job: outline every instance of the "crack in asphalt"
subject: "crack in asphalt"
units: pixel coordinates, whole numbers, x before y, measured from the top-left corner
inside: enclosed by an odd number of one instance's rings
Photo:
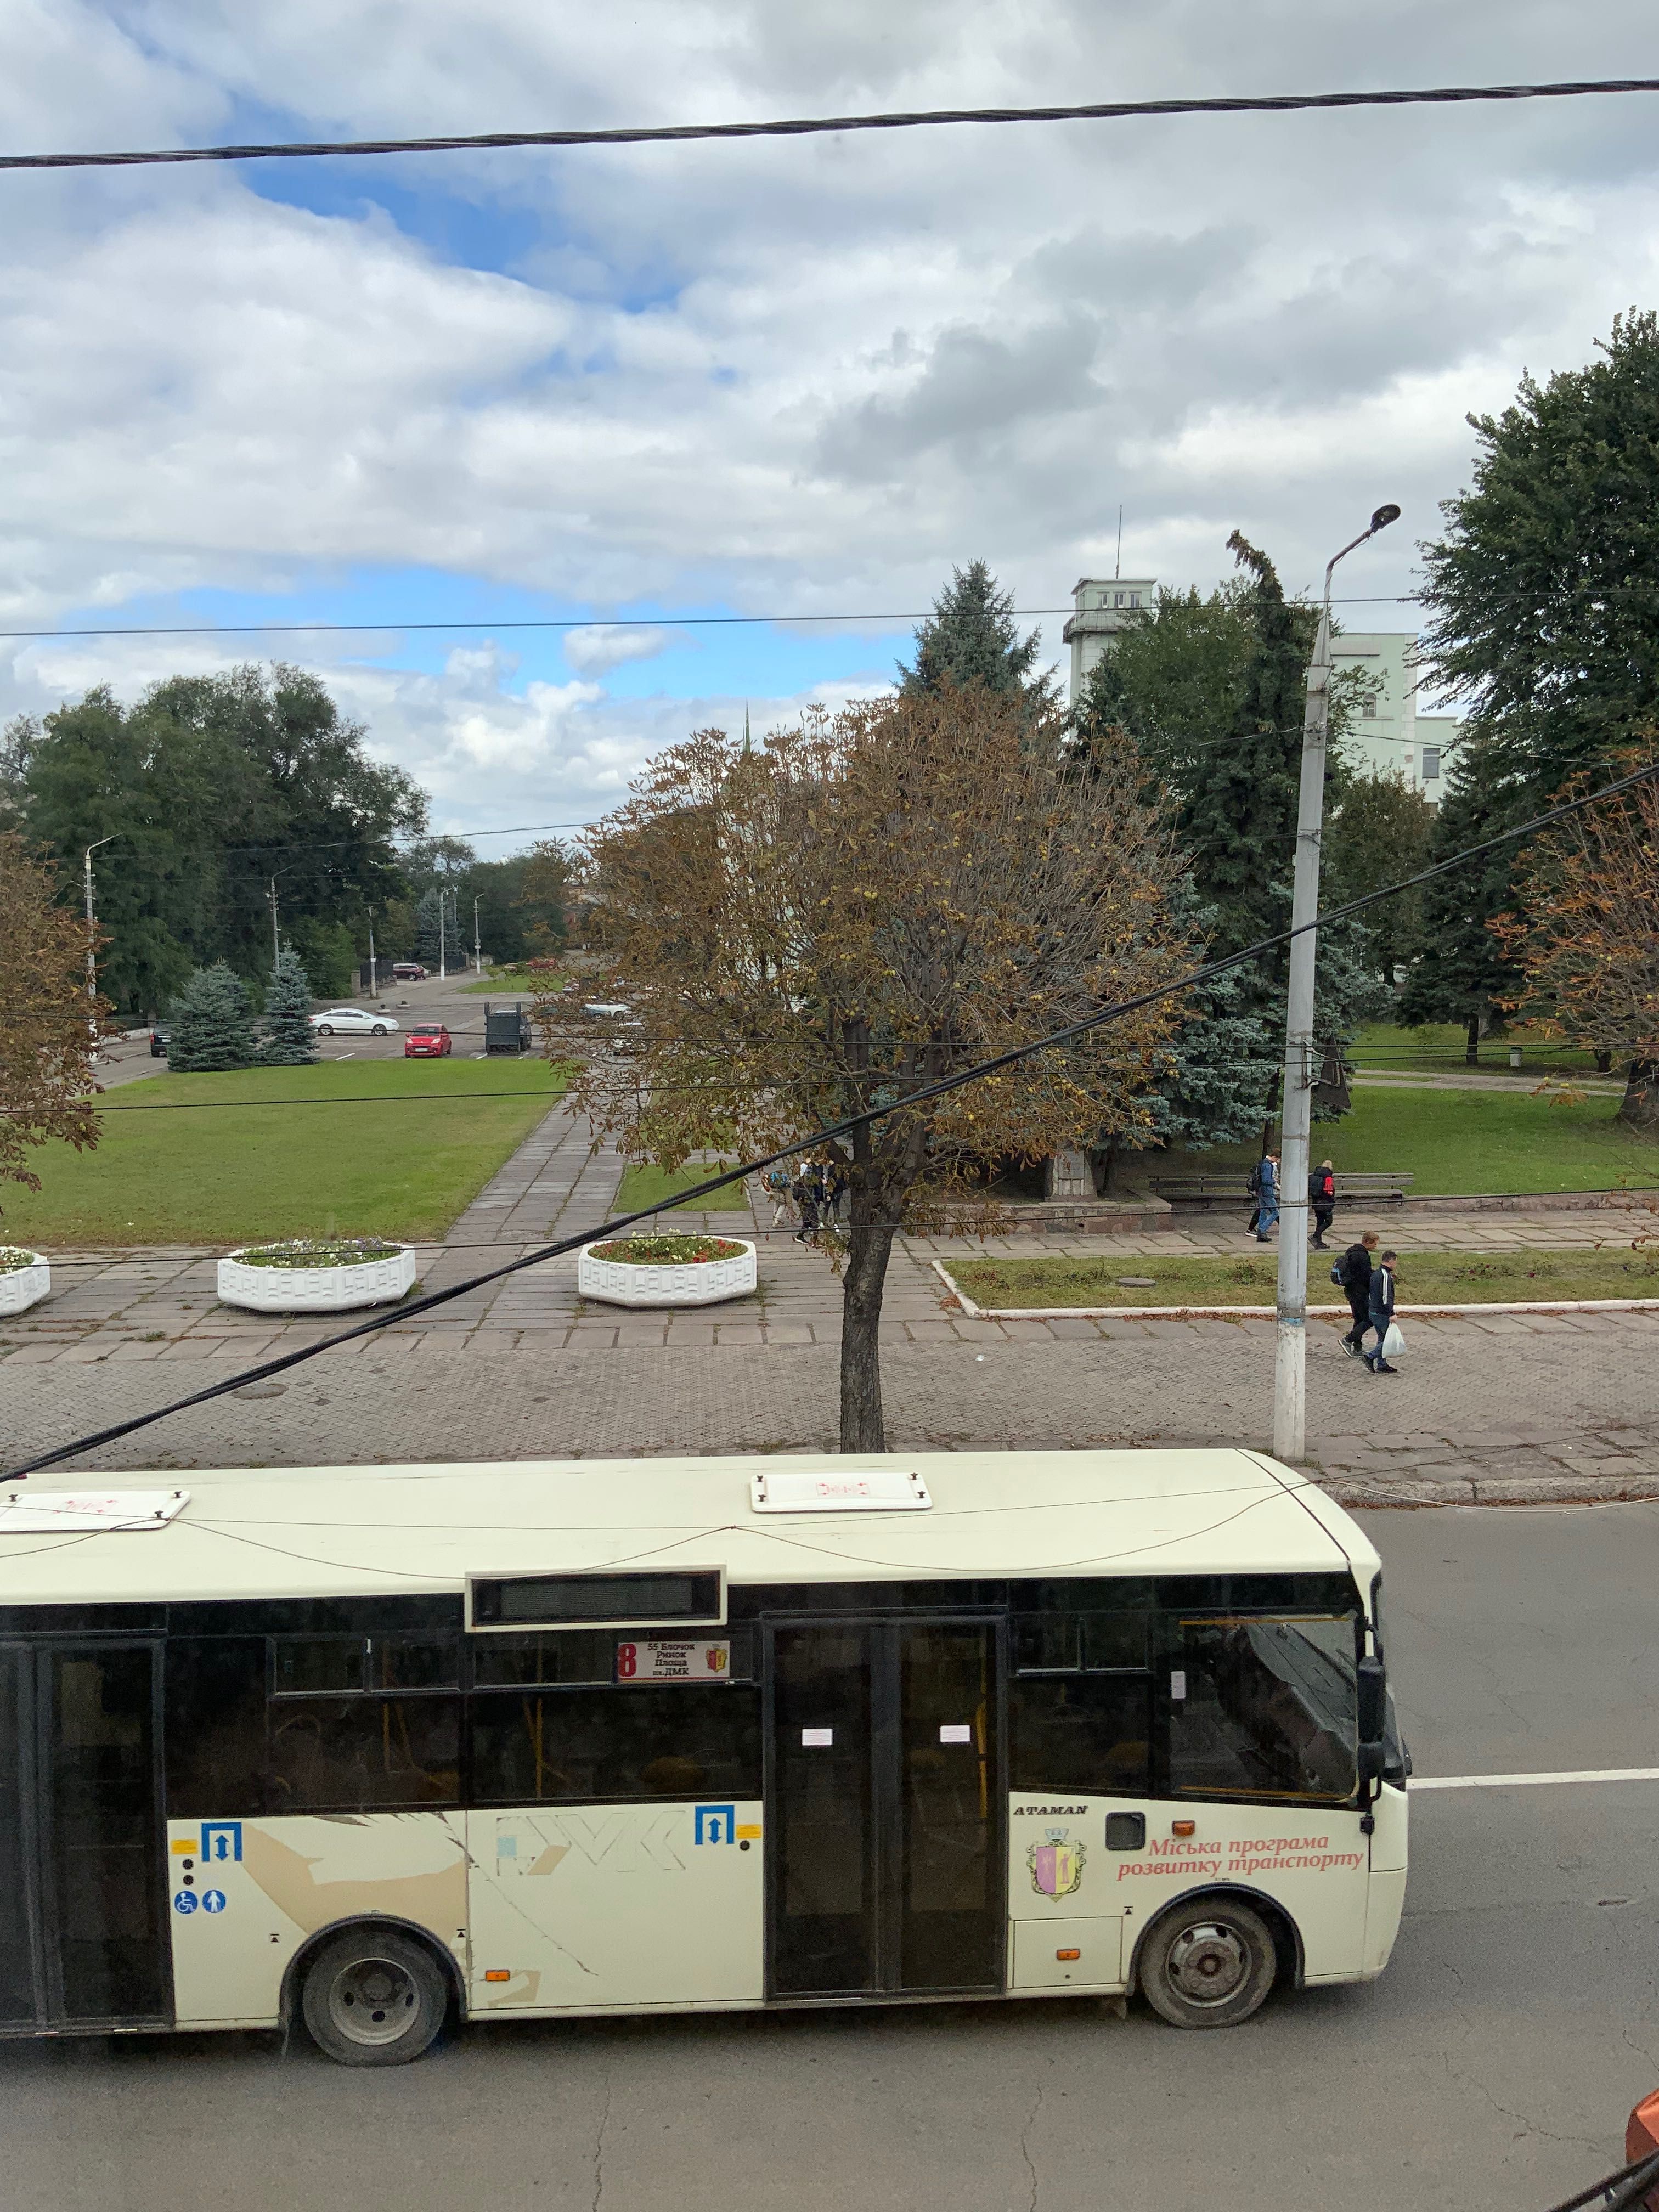
[[[1508,2118],[1527,2134],[1601,2153],[1606,2149],[1601,2140],[1552,2130],[1504,2105],[1479,2076],[1455,2064],[1450,2051],[1442,2054],[1448,2078],[1474,2088],[1496,2112]],[[1473,2036],[1472,2024],[1461,2002],[1466,1978],[1449,1959],[1441,1959],[1437,1963],[1455,1978],[1455,1984],[1449,2002],[1465,2028],[1466,2035]]]
[[[1021,2130],[1019,2146],[1030,2181],[1030,2191],[1027,2212],[1037,2212],[1039,2192],[1038,2174],[1030,2150],[1030,2137],[1041,2111],[1044,2099],[1044,2090],[1039,2086],[1030,2111]]]
[[[612,2095],[611,2081],[608,2075],[605,2079],[604,2100],[592,2151],[593,2191],[590,2212],[599,2212],[605,2189],[603,2161],[605,2137],[611,2113]]]

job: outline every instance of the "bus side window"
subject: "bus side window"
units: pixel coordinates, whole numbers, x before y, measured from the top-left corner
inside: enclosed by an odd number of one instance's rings
[[[278,1814],[407,1808],[459,1804],[460,1702],[457,1696],[408,1695],[386,1697],[363,1695],[353,1698],[295,1697],[274,1698],[269,1706],[271,1811]]]
[[[737,1799],[760,1796],[759,1692],[738,1685],[714,1686],[673,1685],[568,1690],[526,1694],[477,1693],[471,1702],[472,1797],[475,1803],[526,1804],[548,1801],[665,1800],[707,1796]]]
[[[1140,1674],[1079,1674],[1014,1675],[1009,1684],[1010,1784],[1014,1790],[1139,1796],[1147,1792],[1151,1701],[1151,1677]]]
[[[167,1814],[172,1819],[249,1817],[264,1810],[265,1755],[265,1644],[264,1638],[173,1637],[166,1650],[166,1757]]]
[[[1286,1619],[1208,1617],[1182,1620],[1170,1671],[1170,1780],[1176,1794],[1220,1797],[1348,1799],[1357,1788],[1356,1622],[1352,1617]]]

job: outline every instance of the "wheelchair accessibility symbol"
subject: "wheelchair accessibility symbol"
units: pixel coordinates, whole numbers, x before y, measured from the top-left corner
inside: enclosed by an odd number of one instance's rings
[[[199,1900],[193,1892],[181,1890],[174,1895],[173,1903],[175,1911],[185,1915],[192,1913],[198,1909]]]

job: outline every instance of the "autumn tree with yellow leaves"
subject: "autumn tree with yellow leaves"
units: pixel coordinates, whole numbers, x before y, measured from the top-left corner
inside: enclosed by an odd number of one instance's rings
[[[31,1153],[52,1141],[64,1141],[78,1151],[95,1146],[99,1129],[90,1098],[98,1087],[93,1073],[94,1016],[108,1011],[107,1001],[88,1001],[85,985],[88,924],[57,901],[54,870],[15,833],[0,834],[0,1183],[14,1182],[33,1190],[41,1186],[30,1164]]]

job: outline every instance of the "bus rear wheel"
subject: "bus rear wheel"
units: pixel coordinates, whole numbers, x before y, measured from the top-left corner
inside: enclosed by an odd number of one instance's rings
[[[1241,1901],[1225,1898],[1175,1910],[1157,1924],[1149,1935],[1138,1967],[1140,1987],[1153,2008],[1165,2021],[1182,2027],[1212,2028],[1239,2024],[1258,2009],[1273,1984],[1277,1958],[1272,1934],[1261,1916]]]
[[[339,2063],[356,2066],[392,2065],[409,2062],[424,2053],[441,2028],[447,2007],[447,1990],[438,1966],[422,1945],[394,1929],[368,1926],[336,1936],[323,1947],[305,1972],[301,2006],[307,2027],[322,2051]]]

